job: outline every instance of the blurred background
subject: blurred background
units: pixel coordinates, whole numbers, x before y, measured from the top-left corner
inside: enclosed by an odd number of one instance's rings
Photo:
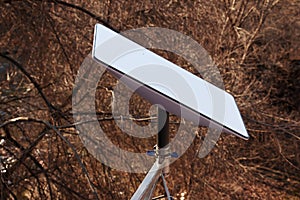
[[[205,158],[199,159],[197,154],[208,128],[198,127],[193,130],[182,130],[196,135],[196,139],[184,155],[172,164],[170,175],[167,179],[170,192],[177,199],[300,199],[300,51],[300,2],[296,0],[214,0],[210,1],[148,0],[143,1],[105,0],[100,1],[92,0],[0,0],[0,178],[0,199],[129,199],[142,181],[146,174],[132,174],[114,170],[97,161],[83,146],[76,130],[72,114],[72,91],[78,70],[85,57],[91,52],[92,46],[94,24],[100,23],[119,31],[143,27],[161,27],[175,30],[193,38],[209,52],[221,73],[226,90],[235,97],[250,136],[249,142],[227,134],[222,134],[213,150]],[[99,81],[96,93],[96,107],[99,123],[113,142],[121,148],[140,153],[152,148],[155,143],[155,136],[143,140],[131,137],[121,131],[116,124],[111,113],[112,88],[117,84],[117,80],[107,72]],[[130,98],[130,115],[122,122],[126,127],[126,120],[134,120],[141,125],[149,123],[149,113],[150,103],[135,94]],[[192,66],[182,58],[169,52],[154,51],[164,57],[190,71],[195,72]],[[181,119],[171,115],[171,135],[176,133]],[[154,195],[163,194],[163,188],[159,184]]]

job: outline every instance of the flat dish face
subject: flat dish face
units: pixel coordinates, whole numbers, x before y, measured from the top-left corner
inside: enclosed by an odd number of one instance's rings
[[[154,104],[161,104],[167,111],[192,121],[200,125],[207,126],[213,124],[213,126],[222,127],[224,132],[231,133],[248,140],[249,137],[234,98],[228,93],[189,72],[169,61],[121,35],[109,29],[102,25],[98,24],[95,27],[93,50],[92,53],[93,58],[104,66],[129,87]]]

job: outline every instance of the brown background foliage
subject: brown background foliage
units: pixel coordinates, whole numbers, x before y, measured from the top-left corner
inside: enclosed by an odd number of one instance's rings
[[[182,192],[187,199],[300,199],[300,124],[299,120],[300,44],[300,2],[296,0],[283,1],[277,0],[255,0],[189,1],[169,0],[121,1],[45,0],[40,1],[28,0],[0,0],[0,162],[1,177],[0,186],[0,199],[129,199],[143,179],[144,174],[131,174],[117,171],[102,164],[90,155],[81,143],[73,123],[72,112],[72,91],[77,71],[84,59],[91,51],[94,24],[98,22],[120,31],[136,28],[154,26],[172,29],[188,35],[204,46],[214,59],[223,77],[226,90],[235,97],[251,137],[248,142],[223,133],[210,155],[200,160],[196,154],[207,128],[200,127],[194,131],[197,136],[195,141],[184,155],[171,165],[171,174],[168,178],[168,183],[171,193],[178,200]],[[99,82],[97,108],[99,120],[109,131],[110,137],[122,147],[141,152],[148,150],[155,142],[155,138],[138,142],[133,138],[124,136],[111,119],[110,109],[111,89],[117,82],[109,73]],[[134,116],[140,118],[148,115],[149,103],[135,94],[133,98],[135,103],[131,109]],[[163,56],[180,65],[189,69],[188,64],[175,56],[162,51]],[[171,131],[176,133],[179,119],[172,115]],[[163,188],[159,186],[155,194],[161,194]]]

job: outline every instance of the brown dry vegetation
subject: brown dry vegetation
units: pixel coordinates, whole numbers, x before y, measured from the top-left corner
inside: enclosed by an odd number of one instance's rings
[[[179,199],[182,192],[186,199],[300,199],[300,88],[299,84],[300,80],[300,2],[296,0],[239,0],[189,1],[169,0],[157,1],[147,0],[140,2],[136,1],[90,0],[45,0],[41,1],[27,0],[0,0],[0,141],[0,167],[1,171],[0,192],[0,199],[129,199],[144,177],[144,174],[131,174],[117,171],[102,164],[90,155],[81,143],[73,123],[72,112],[72,90],[77,72],[83,60],[91,50],[94,24],[98,22],[120,31],[141,27],[154,26],[172,29],[188,35],[204,46],[214,59],[224,79],[225,88],[235,97],[251,137],[249,141],[223,134],[214,149],[207,157],[200,159],[196,156],[202,137],[198,137],[184,155],[171,165],[171,174],[168,178],[168,185],[175,199]],[[136,142],[134,138],[124,136],[111,120],[107,120],[102,124],[109,132],[112,139],[123,148],[132,149],[137,152],[144,152],[154,145],[155,138]],[[111,117],[110,112],[111,88],[117,81],[107,73],[99,85],[97,106],[99,120]],[[149,103],[136,95],[133,101],[141,103],[131,109],[137,118],[143,117],[148,114]],[[170,60],[184,66],[182,59],[164,54]],[[203,135],[206,129],[198,127],[197,135]],[[171,129],[175,133],[177,124],[172,122]],[[162,187],[157,187],[156,195],[162,193]],[[173,122],[180,120],[172,116]]]

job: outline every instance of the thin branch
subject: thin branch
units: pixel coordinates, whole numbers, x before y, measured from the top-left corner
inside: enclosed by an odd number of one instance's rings
[[[95,19],[100,22],[100,23],[113,30],[116,32],[120,32],[117,30],[109,24],[108,23],[108,22],[104,20],[99,16],[98,16],[95,14],[84,8],[67,2],[59,0],[52,0],[53,3],[58,4],[72,8],[80,11],[88,15],[94,19]]]
[[[51,111],[52,110],[57,110],[57,108],[52,105],[48,99],[47,99],[40,86],[37,82],[21,64],[14,59],[9,56],[8,56],[6,52],[4,53],[0,52],[0,57],[1,57],[9,61],[13,64],[27,77],[37,90],[40,95]]]
[[[37,119],[26,117],[18,117],[9,120],[0,125],[0,129],[1,128],[10,124],[16,124],[14,123],[24,122],[28,123],[29,122],[33,122],[40,123],[45,125],[49,128],[53,130],[65,143],[71,148],[75,155],[75,157],[77,160],[82,169],[82,170],[86,177],[90,186],[94,193],[98,200],[99,198],[97,192],[90,179],[89,174],[86,168],[82,162],[80,157],[77,152],[75,148],[60,132],[57,128],[56,126],[52,125],[47,121],[39,119]]]

